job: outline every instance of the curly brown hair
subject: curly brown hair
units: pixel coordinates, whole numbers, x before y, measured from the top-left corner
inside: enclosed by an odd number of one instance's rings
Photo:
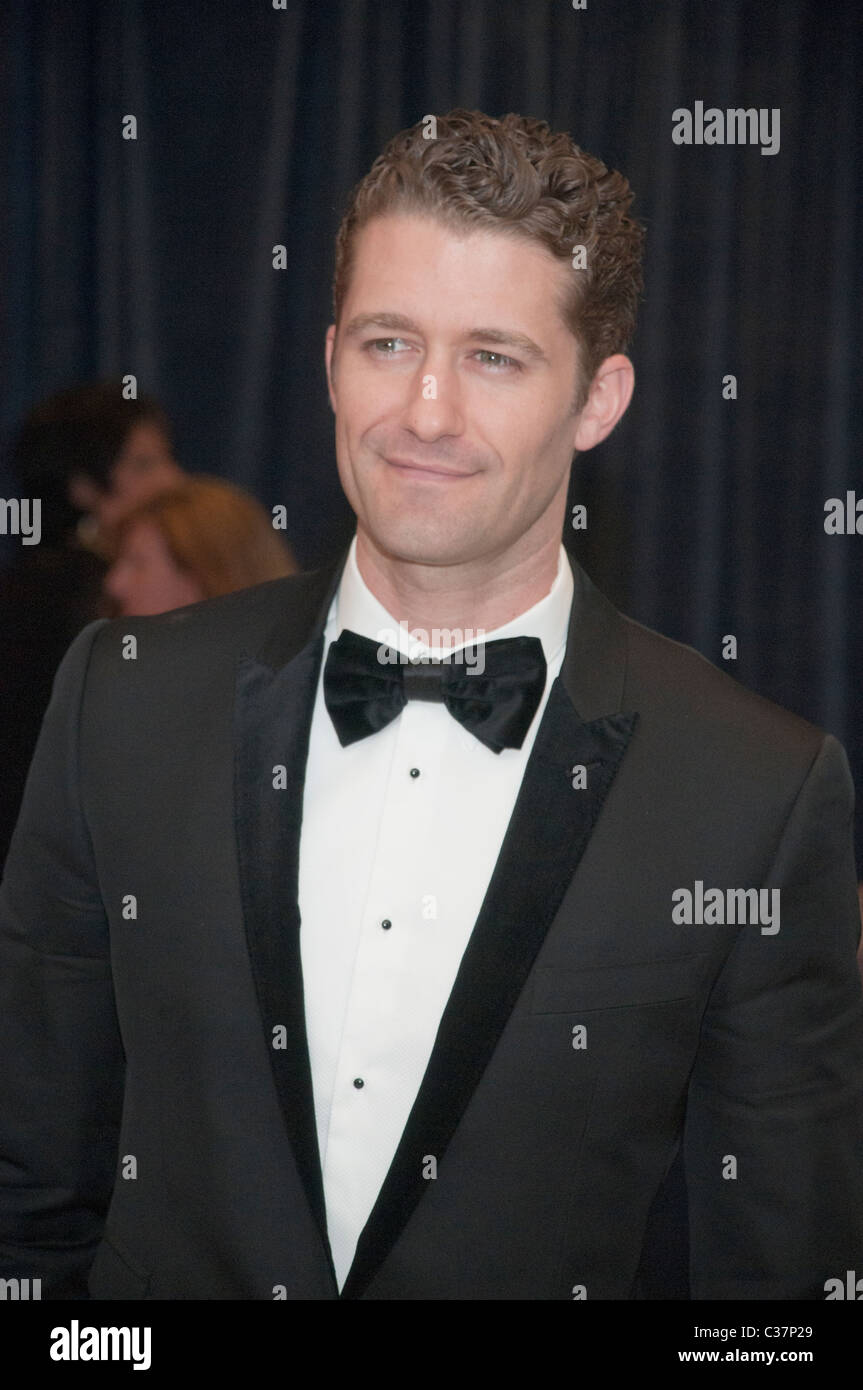
[[[545,121],[510,113],[498,120],[480,112],[457,109],[435,119],[437,132],[429,139],[429,117],[394,136],[352,192],[336,237],[333,306],[337,326],[351,277],[356,234],[374,217],[393,212],[428,214],[461,231],[466,227],[499,231],[540,243],[558,259],[572,267],[574,247],[585,247],[586,268],[573,270],[571,286],[559,307],[579,346],[580,383],[573,409],[581,410],[598,367],[609,355],[626,350],[634,333],[638,306],[643,291],[642,262],[644,227],[628,214],[634,195],[626,179],[574,144],[567,132],[554,133]]]

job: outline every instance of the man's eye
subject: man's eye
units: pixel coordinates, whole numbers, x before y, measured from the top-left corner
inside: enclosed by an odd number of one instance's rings
[[[385,356],[391,356],[396,355],[390,345],[397,344],[404,346],[404,340],[394,337],[373,340],[370,340],[365,346],[375,352]]]
[[[505,369],[512,367],[519,368],[520,364],[514,359],[510,357],[492,350],[479,350],[476,356],[487,359],[496,359],[487,364],[498,370]]]

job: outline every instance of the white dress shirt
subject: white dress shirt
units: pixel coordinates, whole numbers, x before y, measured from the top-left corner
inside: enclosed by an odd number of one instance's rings
[[[525,613],[483,636],[487,640],[524,635],[540,638],[548,666],[545,691],[522,747],[492,753],[439,703],[413,700],[382,730],[342,748],[324,702],[322,665],[312,722],[305,783],[299,871],[300,938],[306,1021],[329,1237],[340,1290],[346,1280],[359,1239],[390,1166],[428,1064],[441,1018],[491,877],[553,680],[562,668],[573,590],[571,567],[561,545],[557,574],[549,593]],[[445,648],[418,647],[368,589],[357,569],[355,537],[326,624],[324,653],[345,628],[408,653],[441,656]]]

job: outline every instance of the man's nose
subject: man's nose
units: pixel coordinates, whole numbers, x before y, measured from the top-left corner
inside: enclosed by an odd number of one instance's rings
[[[428,356],[411,379],[408,389],[408,397],[402,419],[404,426],[420,439],[432,441],[445,435],[459,435],[463,433],[464,423],[461,393],[457,372],[443,359]]]

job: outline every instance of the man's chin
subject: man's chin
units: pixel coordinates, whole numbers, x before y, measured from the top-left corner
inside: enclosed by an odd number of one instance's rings
[[[463,534],[457,535],[429,526],[407,525],[399,524],[370,526],[361,524],[359,528],[367,545],[385,559],[399,563],[435,566],[462,565],[476,559],[479,546],[479,536],[472,540]]]

